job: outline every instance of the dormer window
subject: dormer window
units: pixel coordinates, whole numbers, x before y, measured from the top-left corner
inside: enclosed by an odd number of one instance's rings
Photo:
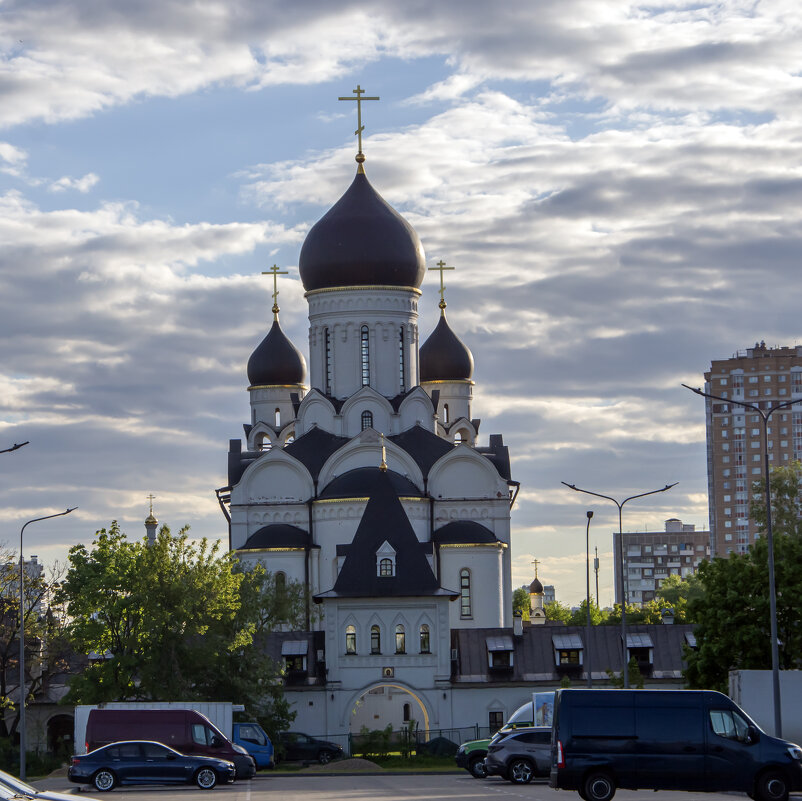
[[[558,671],[562,671],[579,670],[583,664],[584,650],[581,637],[577,634],[556,634],[552,636],[552,643],[554,651],[555,665]]]
[[[495,636],[486,638],[486,647],[488,655],[488,667],[492,670],[511,670],[513,667],[513,655],[514,647],[512,637],[505,635],[500,636]]]
[[[396,552],[386,540],[376,552],[377,577],[394,577],[396,574]]]

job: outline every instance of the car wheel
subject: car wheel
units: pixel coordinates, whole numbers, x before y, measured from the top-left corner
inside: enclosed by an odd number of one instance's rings
[[[468,766],[469,773],[476,779],[483,779],[487,777],[487,770],[485,765],[484,756],[478,755],[470,759]]]
[[[530,760],[519,758],[513,760],[509,765],[507,774],[509,781],[518,784],[527,784],[531,781],[535,774],[534,768]]]
[[[613,797],[615,793],[615,785],[613,779],[608,773],[602,772],[590,773],[585,779],[583,784],[584,798],[588,801],[610,801]]]
[[[215,772],[212,768],[205,767],[198,770],[195,775],[195,782],[200,789],[208,790],[214,788],[217,783],[217,776]]]
[[[323,765],[328,764],[331,760],[332,756],[330,751],[323,750],[318,753],[318,762]]]
[[[769,770],[759,776],[756,783],[754,797],[759,801],[787,801],[789,794],[788,782],[785,774],[778,770]]]
[[[116,783],[116,778],[113,772],[105,769],[101,769],[94,774],[92,781],[94,787],[99,791],[104,792],[111,791],[114,787]]]

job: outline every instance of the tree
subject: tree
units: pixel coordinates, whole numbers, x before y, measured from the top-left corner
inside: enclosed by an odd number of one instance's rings
[[[577,626],[587,626],[587,604],[586,599],[583,599],[578,608],[572,612],[568,621],[568,625]],[[590,598],[591,625],[600,625],[604,623],[609,613],[599,608],[594,598]]]
[[[570,608],[566,605],[556,601],[546,603],[543,608],[547,620],[560,622],[565,624],[569,623],[572,614]]]
[[[530,621],[530,598],[528,588],[524,586],[515,589],[513,592],[513,612],[519,611],[524,621]]]
[[[292,582],[278,590],[275,580],[260,567],[243,573],[233,555],[204,539],[196,543],[188,540],[186,527],[174,537],[165,525],[150,546],[145,539],[130,543],[114,521],[108,530],[99,530],[90,550],[80,544],[70,550],[68,571],[57,597],[65,603],[71,620],[70,634],[75,651],[90,655],[90,666],[71,679],[67,703],[97,703],[114,700],[233,700],[247,705],[254,713],[271,707],[269,700],[280,693],[281,668],[263,654],[264,637],[283,619],[295,627],[303,623],[303,594]]]
[[[729,558],[716,558],[701,565],[697,573],[705,594],[689,601],[689,613],[696,622],[696,649],[688,650],[686,676],[691,686],[727,690],[729,669],[767,669],[771,667],[768,583],[768,541],[761,536],[745,554],[730,554]],[[798,669],[802,661],[802,628],[799,623],[799,599],[802,592],[802,539],[795,510],[799,492],[800,464],[773,470],[770,477],[773,498],[772,509],[777,511],[773,533],[777,598],[777,625],[780,648],[780,669]],[[761,499],[752,502],[753,519],[765,524],[765,509]]]

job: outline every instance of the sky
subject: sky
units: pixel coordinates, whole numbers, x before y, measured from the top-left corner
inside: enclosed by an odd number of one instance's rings
[[[513,586],[530,583],[536,558],[539,577],[570,605],[585,597],[585,511],[594,510],[589,547],[600,550],[600,603],[613,601],[612,533],[618,526],[616,506],[566,489],[562,481],[621,499],[678,481],[671,491],[625,505],[623,530],[663,530],[667,517],[708,528],[703,401],[680,385],[701,386],[712,359],[728,358],[762,340],[771,346],[800,344],[798,261],[802,250],[802,7],[789,0],[707,2],[576,0],[493,3],[459,0],[278,3],[273,0],[3,0],[0,11],[0,449],[28,440],[30,445],[0,456],[0,542],[16,551],[23,522],[77,505],[75,513],[28,526],[22,551],[52,565],[116,518],[130,537],[142,536],[151,492],[157,519],[199,537],[228,537],[213,489],[225,485],[228,443],[249,419],[246,360],[269,328],[272,282],[259,274],[274,264],[291,273],[279,285],[282,327],[307,354],[307,307],[296,268],[304,235],[349,186],[354,173],[356,104],[337,101],[358,86],[382,99],[363,104],[365,166],[372,185],[418,230],[429,266],[445,260],[449,323],[475,355],[474,416],[481,418],[480,445],[493,433],[503,433],[521,489],[513,511]],[[427,273],[419,306],[421,342],[437,324],[438,273]]]

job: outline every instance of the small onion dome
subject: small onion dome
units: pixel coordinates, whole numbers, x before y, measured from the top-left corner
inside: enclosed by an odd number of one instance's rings
[[[247,367],[248,378],[251,386],[278,385],[295,385],[304,384],[306,376],[306,363],[304,357],[283,332],[276,316],[270,331],[250,356]]]
[[[470,380],[472,376],[474,365],[473,357],[469,349],[451,330],[443,312],[436,327],[420,348],[419,355],[421,382],[432,381]]]
[[[543,586],[537,576],[529,586],[529,594],[543,594],[544,592]]]
[[[302,247],[299,260],[299,271],[304,288],[309,291],[326,288],[371,285],[383,285],[420,288],[425,272],[425,257],[422,245],[414,229],[373,189],[360,165],[357,175],[349,188],[336,204],[311,228]]]
[[[157,525],[158,521],[151,512],[145,520],[145,525],[148,526]]]

